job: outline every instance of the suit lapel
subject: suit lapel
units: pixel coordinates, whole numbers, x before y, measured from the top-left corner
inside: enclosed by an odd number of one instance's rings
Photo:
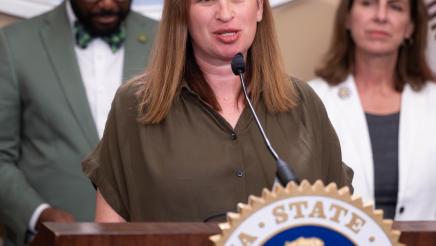
[[[403,198],[407,190],[407,185],[410,184],[409,179],[411,175],[414,171],[413,168],[416,168],[416,160],[419,153],[416,149],[419,144],[416,140],[418,139],[422,143],[424,140],[417,137],[423,135],[419,133],[419,129],[429,129],[425,126],[425,122],[432,122],[430,121],[417,120],[420,119],[425,119],[427,114],[426,110],[427,108],[425,101],[426,98],[423,91],[418,92],[413,91],[410,85],[406,84],[402,94],[401,105],[399,139],[399,199]]]
[[[42,41],[45,46],[60,85],[72,111],[76,120],[80,126],[82,133],[92,148],[95,147],[99,140],[97,130],[90,109],[82,79],[74,50],[74,46],[72,38],[71,28],[69,24],[66,12],[65,3],[63,3],[54,10],[51,15],[47,15],[46,24],[40,31]]]
[[[355,173],[359,173],[359,177],[355,176],[353,183],[355,190],[359,191],[365,200],[374,199],[374,177],[372,153],[369,134],[366,119],[360,100],[353,76],[349,75],[346,81],[334,87],[335,89],[333,92],[335,103],[334,109],[337,111],[337,123],[339,131],[337,131],[338,136],[343,140],[341,144],[347,146],[340,146],[348,151],[343,151],[343,159],[347,161],[351,159],[353,163],[348,163],[353,169]],[[344,96],[344,90],[347,91]]]
[[[124,59],[123,76],[123,82],[132,78],[132,77],[141,73],[144,71],[148,60],[147,59],[149,55],[151,48],[154,36],[156,24],[154,21],[145,22],[142,17],[138,16],[138,14],[132,11],[127,18],[125,22],[127,33],[126,38]]]

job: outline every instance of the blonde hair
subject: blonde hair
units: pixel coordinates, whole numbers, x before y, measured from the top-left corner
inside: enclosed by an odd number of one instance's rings
[[[138,100],[139,122],[146,124],[155,124],[161,122],[169,112],[180,90],[182,82],[185,80],[193,90],[197,93],[216,110],[221,110],[211,89],[207,83],[193,56],[190,38],[188,31],[188,20],[190,0],[165,0],[162,18],[149,63],[145,73],[135,78],[130,82],[139,85]],[[255,105],[262,99],[267,109],[273,112],[284,112],[296,105],[295,90],[284,70],[278,46],[271,9],[268,0],[263,0],[263,20],[258,23],[256,35],[252,45],[247,54],[247,63],[246,76],[250,89],[250,95]]]

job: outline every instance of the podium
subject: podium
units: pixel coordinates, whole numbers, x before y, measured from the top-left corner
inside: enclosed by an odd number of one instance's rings
[[[67,246],[91,245],[95,246],[106,245],[129,245],[133,246],[140,245],[166,246],[183,245],[212,245],[208,236],[221,233],[217,223],[106,223],[102,224],[96,223],[44,223],[41,230],[32,241],[31,245],[36,246]],[[432,246],[436,245],[436,221],[411,221],[405,222],[395,221],[392,227],[403,232],[399,241],[409,246]]]

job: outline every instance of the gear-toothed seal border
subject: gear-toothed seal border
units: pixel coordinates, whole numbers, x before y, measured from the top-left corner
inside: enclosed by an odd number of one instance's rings
[[[299,186],[294,182],[289,182],[285,189],[282,185],[275,185],[272,191],[265,189],[262,192],[261,197],[254,196],[250,196],[247,204],[241,203],[237,205],[239,213],[235,213],[231,212],[227,214],[227,222],[219,224],[222,233],[210,237],[210,239],[215,245],[219,246],[224,245],[232,233],[248,218],[254,213],[268,205],[283,199],[300,196],[325,196],[342,201],[362,211],[381,227],[386,236],[390,239],[392,246],[406,246],[398,241],[402,232],[392,229],[393,221],[383,219],[383,210],[375,210],[373,203],[364,203],[361,197],[357,195],[351,195],[349,188],[345,187],[339,189],[335,183],[331,183],[327,186],[320,180],[316,181],[312,186],[308,180],[303,180]]]

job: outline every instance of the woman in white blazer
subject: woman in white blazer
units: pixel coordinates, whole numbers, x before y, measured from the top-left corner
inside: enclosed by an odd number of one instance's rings
[[[374,201],[377,208],[384,209],[386,218],[393,218],[397,220],[436,220],[436,86],[433,75],[426,62],[425,53],[427,30],[427,17],[425,7],[422,1],[400,0],[396,1],[380,0],[342,0],[337,12],[332,45],[322,65],[316,72],[318,79],[309,82],[323,101],[331,121],[337,132],[341,145],[343,161],[353,168],[355,194],[359,194],[367,201]]]

